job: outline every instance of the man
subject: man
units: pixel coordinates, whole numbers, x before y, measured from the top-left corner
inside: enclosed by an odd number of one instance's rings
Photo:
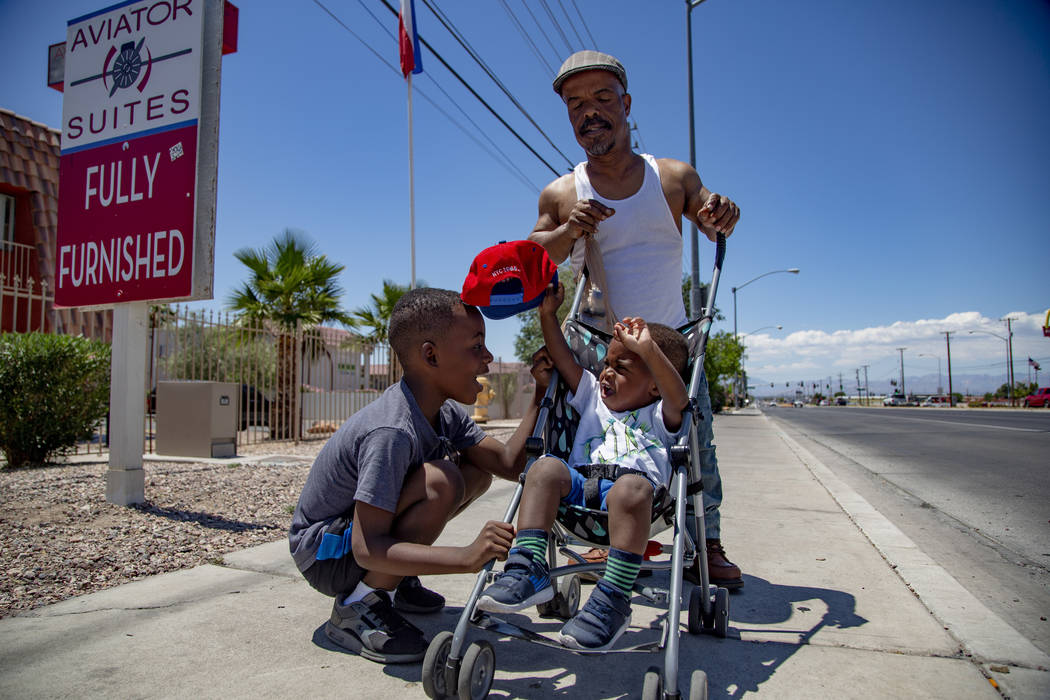
[[[694,167],[678,160],[637,154],[631,149],[628,120],[631,104],[625,69],[616,58],[593,50],[577,52],[565,60],[552,85],[565,104],[576,138],[588,157],[571,172],[550,183],[540,194],[538,220],[529,238],[545,247],[553,260],[559,263],[571,256],[573,270],[582,269],[587,238],[598,242],[607,289],[601,289],[605,303],[620,317],[634,316],[676,327],[688,322],[681,294],[682,216],[689,218],[713,242],[719,232],[730,236],[740,216],[739,207],[728,198],[707,190]],[[743,585],[740,569],[726,558],[720,537],[721,484],[713,448],[702,453],[701,465],[709,574],[713,584],[735,589]],[[700,438],[705,446],[711,447],[710,407],[706,376],[700,385],[700,410],[706,418]],[[685,573],[687,578],[699,583],[698,563]]]

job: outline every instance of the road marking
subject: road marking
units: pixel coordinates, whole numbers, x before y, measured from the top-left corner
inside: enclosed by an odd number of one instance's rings
[[[923,551],[906,535],[826,466],[779,427],[774,426],[778,435],[829,494],[927,608],[963,646],[968,651],[979,659],[1036,669],[1050,668],[1050,657],[987,607]]]
[[[956,426],[979,427],[994,429],[1029,432],[1047,432],[1047,430],[993,425],[989,424],[980,424],[963,421],[952,421],[924,418],[915,418],[907,416],[896,415],[886,417],[897,418],[919,422],[931,422],[942,423]]]

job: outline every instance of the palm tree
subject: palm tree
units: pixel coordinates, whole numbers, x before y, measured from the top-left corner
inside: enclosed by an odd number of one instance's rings
[[[296,330],[332,321],[349,324],[350,318],[339,306],[343,290],[335,280],[345,267],[328,260],[302,233],[287,229],[263,249],[242,248],[233,255],[250,270],[251,278],[228,296],[227,303],[230,308],[242,312],[247,320],[267,322],[277,330],[276,420],[271,433],[276,439],[288,439],[296,436],[297,431],[293,431],[295,398],[298,387],[296,372]]]
[[[382,293],[370,295],[371,305],[357,308],[350,312],[350,320],[345,324],[356,331],[354,342],[363,344],[368,348],[388,343],[389,322],[392,311],[398,300],[409,290],[408,286],[398,284],[391,280],[384,278]],[[391,384],[399,378],[400,372],[394,352],[390,351],[387,367],[386,385]],[[416,286],[427,287],[426,282],[419,280]]]

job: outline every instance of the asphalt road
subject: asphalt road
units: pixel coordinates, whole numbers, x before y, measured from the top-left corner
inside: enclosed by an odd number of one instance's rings
[[[762,408],[788,435],[801,442],[984,603],[1044,651],[1050,651],[1050,410],[1002,410],[913,408],[799,407]]]

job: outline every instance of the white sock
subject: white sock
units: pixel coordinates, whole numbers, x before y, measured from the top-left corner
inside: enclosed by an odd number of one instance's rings
[[[357,585],[353,591],[344,598],[341,605],[347,605],[351,603],[359,601],[376,589],[365,584],[362,579]]]

